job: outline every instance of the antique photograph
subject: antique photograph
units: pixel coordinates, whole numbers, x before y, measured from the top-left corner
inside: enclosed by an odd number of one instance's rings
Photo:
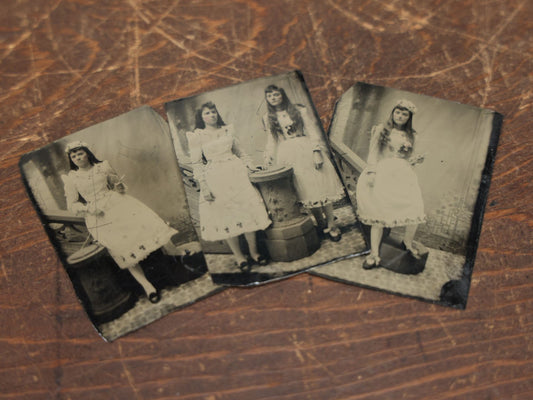
[[[44,226],[73,284],[77,295],[98,332],[109,341],[149,323],[175,309],[191,303],[220,289],[210,279],[195,231],[190,220],[184,190],[173,150],[168,127],[164,120],[149,107],[143,107],[80,131],[23,156],[20,165],[25,185]]]
[[[166,109],[176,154],[183,177],[192,219],[201,241],[208,268],[215,283],[230,285],[249,285],[279,278],[348,256],[358,254],[367,248],[348,197],[333,161],[319,120],[301,74],[295,71],[280,75],[258,79],[167,103]]]
[[[501,118],[499,114],[491,111],[394,89],[362,83],[357,83],[343,95],[337,104],[329,134],[335,158],[370,247],[369,254],[317,269],[312,272],[323,276],[463,308],[466,303],[482,217]]]

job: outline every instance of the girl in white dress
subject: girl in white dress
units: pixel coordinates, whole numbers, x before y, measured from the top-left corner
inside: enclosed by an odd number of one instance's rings
[[[364,262],[363,267],[367,269],[378,267],[381,261],[379,251],[384,227],[391,228],[405,225],[405,232],[401,248],[408,251],[417,259],[421,254],[413,245],[413,239],[419,224],[425,220],[423,200],[417,177],[412,166],[423,161],[423,156],[412,157],[416,134],[412,126],[413,115],[416,111],[416,106],[410,101],[403,99],[396,103],[386,124],[374,126],[372,130],[367,164],[358,181],[356,189],[357,211],[360,220],[364,223],[371,226],[371,252]]]
[[[236,258],[236,263],[242,271],[249,268],[248,262],[239,245],[239,236],[243,233],[247,241],[251,259],[260,265],[265,265],[268,261],[257,249],[256,231],[266,229],[271,223],[261,196],[249,180],[248,172],[252,167],[252,160],[245,155],[234,136],[233,125],[226,125],[220,116],[214,103],[209,102],[202,105],[196,113],[195,131],[186,133],[189,146],[190,159],[193,166],[193,173],[200,186],[199,212],[202,238],[208,241],[225,240]]]
[[[123,269],[127,269],[135,279],[143,288],[150,302],[157,303],[160,299],[160,294],[147,279],[139,263],[151,253],[165,245],[177,231],[166,224],[159,216],[143,203],[133,197],[126,194],[126,187],[119,176],[107,161],[99,161],[89,149],[86,143],[76,141],[68,144],[66,148],[71,170],[64,179],[67,208],[77,215],[83,216],[87,227],[94,240],[105,247],[118,266]]]
[[[331,240],[336,241],[341,240],[341,232],[336,224],[333,209],[333,203],[345,197],[344,189],[333,165],[328,156],[328,151],[323,141],[321,130],[315,121],[309,114],[305,106],[292,104],[283,89],[275,85],[269,85],[265,90],[265,95],[268,111],[263,117],[263,125],[268,138],[265,150],[265,163],[269,166],[273,164],[292,167],[294,174],[294,182],[299,201],[306,207],[313,209],[318,209],[325,214],[327,226],[324,230]]]

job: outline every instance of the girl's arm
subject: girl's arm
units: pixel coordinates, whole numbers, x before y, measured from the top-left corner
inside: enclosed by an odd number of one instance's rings
[[[274,163],[275,157],[276,144],[272,134],[271,133],[268,118],[268,113],[263,116],[262,120],[264,132],[266,136],[266,144],[264,152],[264,162],[266,166],[270,166]]]
[[[108,186],[110,190],[115,190],[122,194],[126,192],[126,186],[122,180],[123,178],[118,175],[118,174],[106,159],[101,163],[101,167],[107,175]]]
[[[415,166],[424,162],[426,154],[420,153],[413,155],[416,141],[417,141],[417,133],[413,131],[414,136],[413,145],[413,150],[411,154],[412,154],[408,161],[413,166]]]
[[[202,153],[200,133],[197,131],[192,132],[187,132],[186,137],[188,142],[190,163],[193,169],[193,175],[196,180],[201,184],[204,180],[204,167],[202,157]]]
[[[244,162],[249,169],[254,169],[254,164],[253,160],[244,150],[238,138],[236,137],[233,125],[227,125],[226,128],[228,133],[233,139],[232,152]]]
[[[368,155],[367,158],[367,168],[368,172],[375,172],[376,165],[378,160],[379,152],[379,140],[380,136],[383,126],[381,125],[377,125],[372,128]]]
[[[213,201],[214,197],[206,182],[205,177],[204,165],[202,158],[202,151],[200,133],[196,130],[193,132],[187,132],[186,135],[188,141],[189,149],[189,154],[191,165],[193,169],[193,176],[200,186],[200,190],[204,197],[208,201]]]
[[[317,170],[322,168],[324,161],[324,156],[322,152],[326,149],[323,138],[322,131],[318,125],[315,119],[310,116],[308,112],[306,107],[302,106],[298,106],[298,110],[299,110],[302,117],[303,124],[303,128],[305,133],[309,139],[313,144],[313,159],[315,167]]]
[[[302,117],[303,125],[304,132],[313,143],[315,150],[323,150],[325,146],[324,140],[323,136],[322,131],[318,125],[317,121],[313,118],[311,118],[310,114],[305,106],[297,106],[298,111],[299,110]]]
[[[375,179],[376,165],[378,160],[379,152],[379,142],[381,134],[383,127],[382,125],[377,125],[372,128],[371,132],[371,136],[369,148],[369,152],[367,157],[367,161],[366,172],[368,176],[367,182],[370,187],[374,187]]]
[[[62,178],[64,183],[64,187],[67,204],[67,209],[75,214],[79,216],[85,216],[88,212],[88,207],[84,204],[79,201],[79,193],[76,187],[74,180],[74,176],[70,173],[67,175],[63,175]]]

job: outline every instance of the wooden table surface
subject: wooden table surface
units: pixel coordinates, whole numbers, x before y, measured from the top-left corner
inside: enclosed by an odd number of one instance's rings
[[[493,1],[469,0],[462,1],[238,0],[184,1],[10,0],[2,2],[0,39],[1,107],[0,134],[0,399],[185,399],[189,400],[256,399],[533,399],[533,370],[532,159],[533,2],[525,0]],[[17,167],[19,156],[61,137],[147,103],[163,115],[163,102],[294,68],[302,70],[324,126],[328,127],[336,99],[358,80],[403,89],[496,110],[505,115],[467,308],[462,311],[334,282],[304,274],[280,282],[251,289],[228,289],[109,344],[104,342],[91,327],[25,193]]]

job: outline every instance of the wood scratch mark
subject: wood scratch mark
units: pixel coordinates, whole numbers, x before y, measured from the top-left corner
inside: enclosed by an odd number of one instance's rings
[[[141,400],[143,399],[142,395],[141,395],[136,387],[132,376],[125,363],[123,359],[122,348],[120,343],[119,342],[118,347],[119,353],[122,367],[127,379],[129,384],[132,389],[136,399]]]
[[[31,66],[32,75],[35,77],[35,87],[37,94],[37,100],[40,104],[42,101],[42,93],[40,89],[39,77],[40,75],[36,67],[35,59],[34,48],[33,40],[31,38],[29,41],[30,56]]]
[[[42,139],[39,135],[35,134],[30,135],[18,138],[15,141],[10,143],[14,146],[10,146],[8,151],[4,152],[0,155],[0,161],[5,162],[9,157],[14,155],[19,156],[18,152],[26,143],[30,142],[37,142]],[[0,142],[4,142],[4,140],[0,140]]]
[[[5,278],[6,282],[9,282],[9,280],[6,268],[5,269],[5,264],[2,262],[1,261],[0,266],[2,270],[2,272]]]
[[[13,43],[9,45],[3,55],[0,56],[0,62],[5,60],[15,49],[29,37],[32,35],[34,30],[40,25],[43,20],[48,20],[50,16],[57,8],[62,2],[62,0],[58,0],[56,4],[51,7],[44,15],[40,16],[34,24],[26,31],[20,34],[17,40]]]
[[[382,6],[386,10],[392,14],[398,16],[398,19],[408,22],[407,29],[411,28],[417,30],[419,30],[425,27],[429,24],[429,20],[437,13],[437,10],[434,10],[423,16],[413,14],[407,11],[402,2],[398,7],[397,1],[384,1],[378,1]]]
[[[82,73],[77,71],[71,67],[69,63],[65,59],[63,55],[65,51],[60,49],[58,45],[52,25],[51,21],[48,19],[46,22],[46,27],[47,35],[59,61],[63,64],[70,73],[76,76],[80,79],[83,79]]]
[[[427,362],[427,358],[426,356],[424,347],[420,336],[420,332],[418,330],[414,333],[416,333],[416,339],[418,347],[422,355],[424,361]]]
[[[467,60],[463,62],[440,69],[429,73],[421,74],[405,75],[401,75],[393,77],[383,77],[382,79],[386,81],[406,79],[431,78],[435,77],[440,75],[460,68],[469,65],[479,57],[479,52],[474,54]]]
[[[479,51],[480,58],[485,74],[484,81],[485,79],[485,85],[482,96],[480,107],[485,107],[489,93],[491,89],[491,84],[493,76],[493,69],[495,56],[499,47],[497,45],[492,51],[492,58],[489,54],[488,50],[486,49],[498,36],[512,21],[516,16],[519,11],[524,7],[524,1],[508,16],[508,18],[500,24],[494,33],[489,39],[486,45]]]
[[[128,0],[128,2],[130,5],[134,10],[139,17],[147,24],[151,23],[150,22],[150,19],[142,12],[137,2],[137,0]]]
[[[491,89],[491,84],[493,76],[493,68],[495,56],[495,50],[493,50],[492,58],[491,56],[486,49],[481,52],[480,56],[480,60],[482,64],[485,74],[484,78],[485,84],[482,95],[482,100],[479,107],[485,107],[489,93]]]
[[[526,0],[523,1],[523,2],[518,5],[505,21],[502,22],[498,27],[492,36],[488,39],[488,44],[491,44],[494,40],[512,21],[516,16],[523,8],[526,3]]]
[[[329,368],[314,356],[311,351],[307,351],[302,349],[295,337],[294,336],[290,338],[291,343],[295,346],[295,353],[299,360],[303,363],[305,363],[305,357],[302,355],[304,354],[318,364],[319,367],[326,372],[326,373],[333,381],[337,381],[337,377],[335,373],[329,370]]]
[[[533,160],[529,159],[530,160],[526,160],[520,164],[516,165],[512,168],[500,174],[493,176],[492,181],[496,181],[507,176],[507,175],[512,174],[524,167],[528,164],[533,161]]]
[[[37,95],[36,104],[42,104],[42,92],[40,88],[40,78],[39,80],[40,75],[35,62],[34,46],[33,41],[33,37],[29,39],[29,44],[31,63],[31,75],[34,79],[35,84],[34,85]],[[41,119],[40,114],[37,114],[37,126],[42,137],[45,141],[49,141],[48,136],[43,128],[43,125]]]
[[[441,327],[445,334],[448,339],[449,339],[453,346],[456,346],[457,344],[453,337],[450,334],[446,326],[440,319],[441,318],[436,318],[437,321]]]
[[[379,27],[371,24],[365,21],[353,13],[349,12],[343,7],[337,4],[332,0],[328,0],[328,4],[330,5],[338,11],[343,15],[349,19],[353,21],[362,27],[370,31],[375,31],[382,32],[385,30],[383,27]]]
[[[317,21],[315,17],[314,12],[308,6],[308,13],[312,26],[312,30],[315,34],[318,44],[309,42],[310,38],[309,36],[305,34],[305,31],[302,31],[303,37],[307,37],[309,48],[313,49],[318,47],[318,51],[321,53],[320,57],[316,57],[317,60],[321,60],[323,61],[328,73],[332,76],[334,75],[329,67],[331,61],[335,59],[334,55],[329,51],[329,47],[326,39],[325,39],[323,30],[321,26],[321,21]]]
[[[139,62],[139,56],[140,44],[141,44],[139,32],[138,20],[139,19],[135,18],[134,25],[134,42],[132,47],[130,47],[130,56],[133,60],[134,66],[134,85],[133,96],[135,100],[137,106],[139,106],[141,102],[140,93],[140,85]]]

